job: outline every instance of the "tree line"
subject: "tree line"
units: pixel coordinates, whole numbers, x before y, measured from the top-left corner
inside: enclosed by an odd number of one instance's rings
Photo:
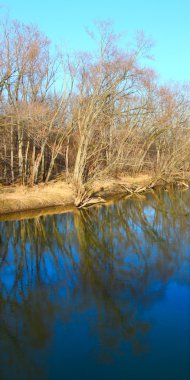
[[[151,43],[139,32],[134,44],[123,48],[111,25],[105,22],[96,23],[96,33],[92,36],[95,47],[93,51],[87,52],[63,53],[60,49],[54,50],[49,40],[36,26],[23,24],[17,21],[4,19],[0,25],[0,183],[8,185],[17,183],[31,186],[41,182],[47,182],[55,178],[69,179],[79,188],[90,180],[104,176],[117,176],[124,173],[135,175],[146,171],[158,177],[174,178],[189,170],[190,156],[190,113],[189,90],[187,85],[160,85],[157,75],[148,65],[147,60]]]

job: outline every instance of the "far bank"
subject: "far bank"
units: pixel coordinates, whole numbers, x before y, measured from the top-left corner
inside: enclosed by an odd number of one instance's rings
[[[0,190],[0,220],[13,220],[22,218],[32,217],[59,212],[63,212],[76,209],[76,204],[80,207],[79,195],[76,190],[73,184],[62,181],[52,181],[47,184],[42,184],[32,187],[19,186],[1,187]],[[135,194],[137,195],[155,187],[160,186],[167,188],[167,186],[171,186],[172,182],[167,183],[167,181],[156,179],[147,174],[143,174],[134,177],[130,176],[125,176],[118,178],[113,178],[91,182],[86,188],[83,195],[81,195],[81,207],[88,206],[98,203],[104,203],[116,196],[125,194],[129,196]],[[188,188],[188,179],[177,179],[172,183],[184,189]]]

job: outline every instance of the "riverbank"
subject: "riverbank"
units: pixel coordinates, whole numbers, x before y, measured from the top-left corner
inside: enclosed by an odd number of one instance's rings
[[[47,184],[41,184],[32,188],[21,186],[0,187],[0,221],[20,219],[33,217],[52,213],[73,211],[76,207],[76,194],[74,186],[70,183],[70,184],[63,181],[52,181]],[[116,179],[112,178],[104,180],[95,181],[90,184],[90,193],[93,200],[92,204],[100,201],[105,202],[110,198],[124,193],[128,194],[139,193],[144,191],[151,187],[154,187],[155,181],[148,173],[134,177],[128,176],[124,176]],[[181,183],[186,186],[185,182]],[[87,201],[89,205],[91,202]]]

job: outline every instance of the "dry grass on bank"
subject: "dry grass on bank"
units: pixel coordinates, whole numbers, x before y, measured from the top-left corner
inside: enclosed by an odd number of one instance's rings
[[[41,184],[32,188],[21,186],[0,187],[0,220],[6,220],[21,219],[30,217],[34,217],[46,214],[58,213],[76,209],[76,202],[77,192],[73,185],[62,181],[52,181],[47,184]],[[137,176],[128,176],[124,175],[117,178],[109,178],[102,180],[97,180],[86,184],[85,191],[86,197],[81,204],[83,206],[107,201],[109,197],[125,193],[129,195],[138,194],[143,192],[153,187],[157,184],[165,184],[154,178],[148,174],[142,174]],[[187,182],[181,179],[180,181],[173,181],[182,187],[186,188],[188,187]]]
[[[72,185],[62,181],[54,182],[52,181],[45,185],[41,184],[31,188],[22,186],[0,187],[0,215],[29,210],[34,210],[55,207],[62,207],[75,204],[75,190]],[[96,181],[90,184],[90,193],[97,197],[98,196],[107,196],[125,191],[124,185],[125,187],[131,189],[134,185],[143,186],[147,186],[151,182],[151,177],[147,175],[143,175],[136,177],[131,177],[127,176],[116,179],[108,179]]]
[[[7,187],[9,188],[2,187],[0,191],[0,214],[4,214],[14,212],[18,212],[24,210],[32,210],[39,209],[56,206],[65,206],[74,203],[74,192],[72,186],[64,182],[60,182],[54,183],[55,182],[50,183],[46,185],[43,184],[30,188],[22,186]]]

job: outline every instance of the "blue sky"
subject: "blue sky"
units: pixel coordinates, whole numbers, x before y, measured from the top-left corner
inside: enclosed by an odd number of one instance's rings
[[[85,31],[85,27],[91,27],[94,20],[113,20],[116,32],[126,32],[126,36],[131,39],[137,29],[143,29],[146,35],[154,40],[156,46],[152,49],[155,60],[151,65],[158,71],[163,82],[172,80],[177,81],[190,81],[190,0],[95,0],[90,2],[90,0],[29,0],[12,0],[0,1],[1,6],[0,13],[2,15],[9,12],[11,18],[15,18],[24,22],[37,24],[44,33],[55,43],[66,42],[68,48],[80,49],[89,49],[91,42]]]

